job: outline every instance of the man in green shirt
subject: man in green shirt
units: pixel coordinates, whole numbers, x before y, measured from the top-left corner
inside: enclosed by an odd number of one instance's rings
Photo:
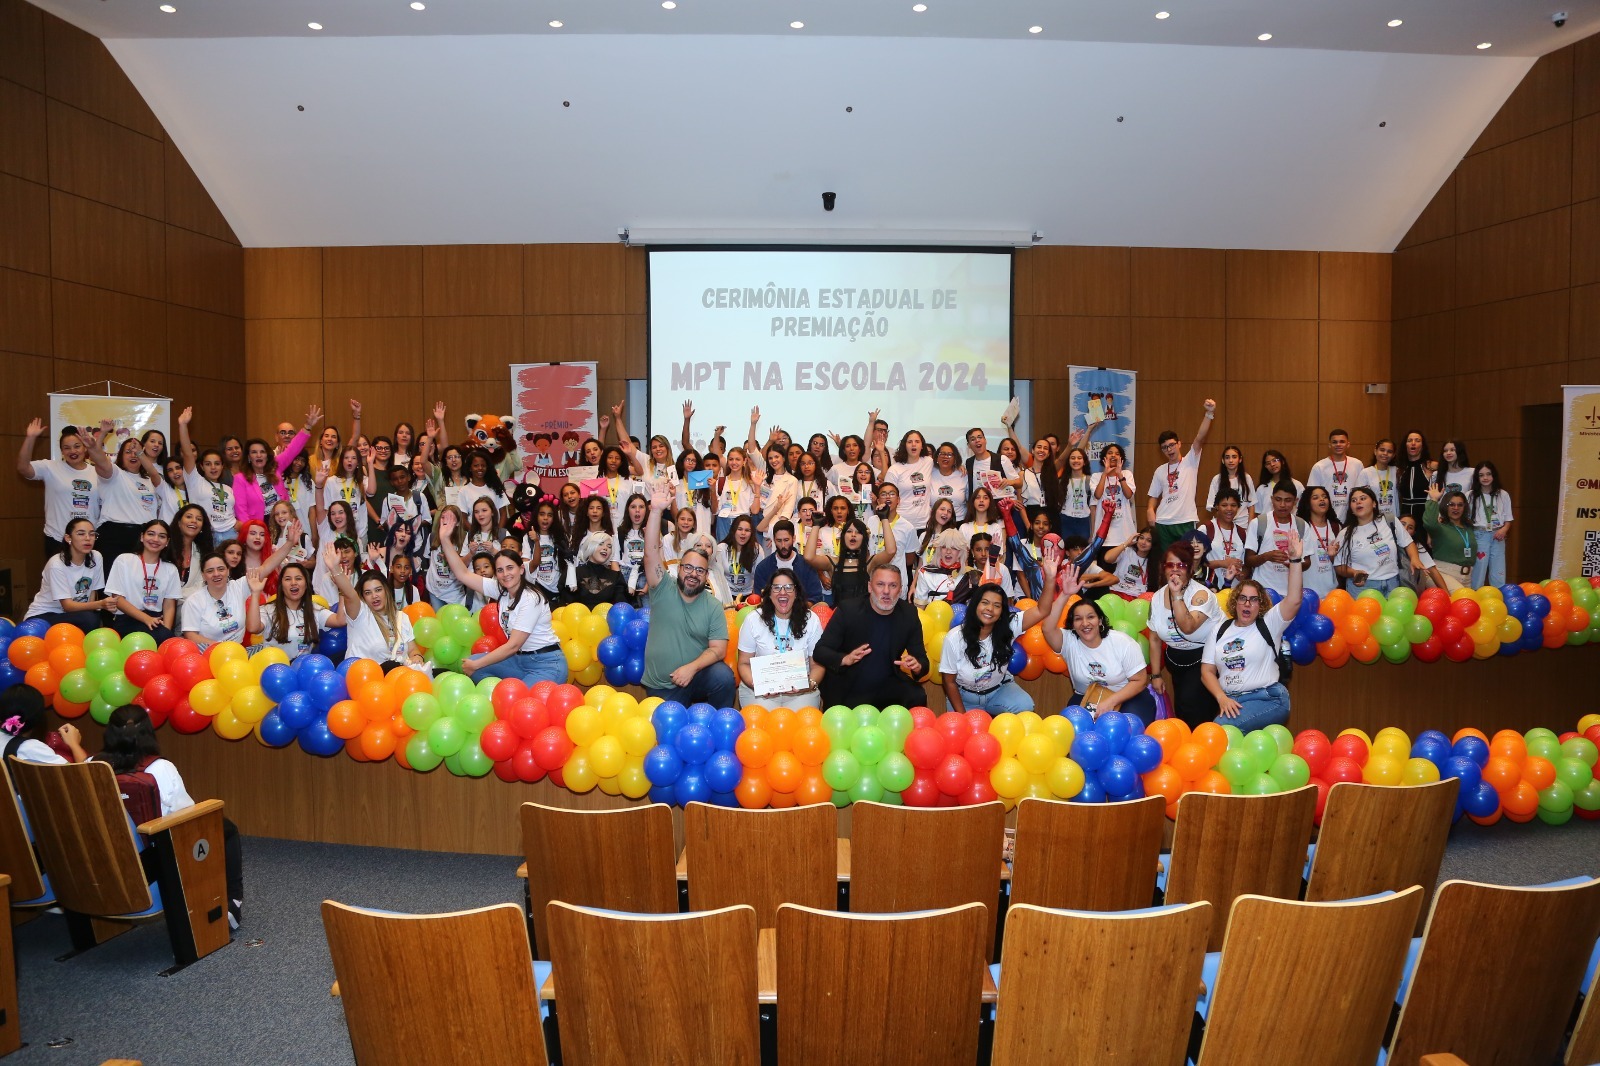
[[[651,613],[643,685],[648,695],[685,704],[704,702],[718,708],[736,706],[737,680],[725,661],[729,636],[723,608],[708,591],[707,578],[710,561],[699,549],[686,549],[679,561],[677,578],[668,575],[662,555],[661,518],[673,501],[672,483],[661,478],[651,483],[651,511],[645,527],[644,563]]]

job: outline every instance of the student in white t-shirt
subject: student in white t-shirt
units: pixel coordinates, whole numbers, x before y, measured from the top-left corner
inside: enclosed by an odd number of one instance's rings
[[[1465,495],[1469,494],[1472,485],[1474,468],[1469,457],[1466,441],[1457,439],[1445,442],[1441,449],[1440,459],[1433,474],[1432,481],[1446,491],[1453,487]]]
[[[1341,523],[1332,513],[1331,497],[1328,490],[1320,486],[1311,486],[1301,497],[1298,514],[1308,533],[1303,542],[1310,563],[1304,574],[1304,586],[1322,597],[1340,585],[1335,565],[1343,544]]]
[[[196,449],[189,436],[189,424],[193,409],[186,408],[179,418],[179,440],[189,501],[203,508],[210,523],[214,545],[219,546],[235,538],[237,521],[232,481],[227,475],[223,454],[215,448]]]
[[[901,516],[919,533],[926,525],[933,496],[932,481],[934,462],[923,435],[917,429],[906,432],[894,454],[894,463],[890,466],[886,476],[886,483],[893,485],[899,492]]]
[[[92,521],[84,516],[69,520],[66,530],[66,547],[48,558],[42,573],[39,590],[25,615],[25,619],[42,618],[52,625],[63,623],[75,625],[86,632],[100,625],[100,612],[113,606],[112,598],[102,594],[105,583],[101,560],[94,550],[96,534]]]
[[[1511,496],[1502,488],[1496,464],[1486,461],[1475,466],[1472,486],[1468,496],[1477,549],[1474,560],[1472,583],[1474,589],[1486,585],[1497,587],[1506,583],[1506,541],[1513,518]]]
[[[1212,518],[1200,527],[1200,531],[1208,538],[1209,544],[1204,560],[1207,584],[1214,589],[1230,588],[1247,570],[1245,562],[1245,546],[1249,531],[1249,523],[1241,520],[1242,496],[1230,486],[1219,490],[1211,502]]]
[[[1136,714],[1146,721],[1153,720],[1156,709],[1153,697],[1148,691],[1149,667],[1139,646],[1132,638],[1113,628],[1096,601],[1073,598],[1080,590],[1077,567],[1066,567],[1052,615],[1041,627],[1048,646],[1065,658],[1074,691],[1071,703],[1080,705],[1092,695],[1092,713],[1098,716],[1114,709]],[[1066,603],[1073,603],[1058,619]]]
[[[98,519],[98,479],[88,460],[84,438],[76,427],[65,427],[60,433],[58,444],[62,459],[31,459],[38,438],[46,431],[43,421],[35,417],[28,426],[18,459],[18,472],[26,479],[44,484],[44,536],[47,555],[60,553],[68,524],[74,518]]]
[[[160,517],[159,471],[152,475],[144,469],[147,461],[139,440],[129,437],[117,442],[112,423],[104,420],[101,425],[106,441],[97,440],[91,433],[86,442],[89,457],[94,466],[99,483],[98,549],[109,565],[114,565],[121,554],[138,553],[145,524]],[[116,450],[115,460],[105,451],[104,443],[110,443]]]
[[[1215,627],[1202,652],[1202,680],[1220,707],[1216,722],[1234,725],[1245,733],[1270,725],[1287,723],[1290,711],[1289,693],[1282,683],[1278,659],[1283,635],[1300,608],[1302,593],[1300,570],[1291,568],[1288,575],[1288,591],[1276,606],[1272,606],[1267,589],[1256,580],[1247,579],[1232,591],[1226,611],[1228,618]],[[1303,545],[1294,537],[1286,547],[1290,554],[1304,554]]]
[[[568,675],[568,665],[552,626],[552,611],[543,590],[528,580],[520,555],[508,549],[500,549],[494,557],[494,575],[485,579],[468,571],[446,530],[440,546],[455,579],[498,605],[498,622],[507,639],[498,647],[462,660],[461,671],[478,680],[488,677],[517,678],[531,685],[543,680],[564,683]],[[447,512],[441,516],[441,526],[457,522],[456,516]]]
[[[106,593],[113,601],[111,626],[124,636],[134,632],[148,632],[159,645],[172,636],[181,594],[181,582],[175,566],[165,558],[170,534],[167,524],[155,518],[144,525],[139,533],[140,551],[120,557],[113,564],[106,582]]]
[[[1374,446],[1372,463],[1361,471],[1356,483],[1372,490],[1379,500],[1380,512],[1391,519],[1400,515],[1400,470],[1393,465],[1395,446],[1392,440],[1385,438],[1378,440]]]
[[[364,571],[354,586],[340,565],[331,545],[324,552],[322,561],[339,590],[341,609],[349,620],[346,658],[364,658],[379,662],[386,671],[403,664],[430,674],[431,670],[415,641],[409,617],[396,608],[392,590],[383,575],[376,571]]]
[[[1302,482],[1294,477],[1289,462],[1282,452],[1276,449],[1268,449],[1264,451],[1254,499],[1244,501],[1250,504],[1256,518],[1272,513],[1272,495],[1277,484],[1286,481],[1293,486],[1296,507],[1305,487]]]
[[[1386,595],[1400,584],[1401,558],[1406,556],[1410,570],[1421,567],[1415,545],[1405,527],[1379,513],[1376,495],[1369,488],[1355,488],[1350,495],[1350,520],[1342,532],[1343,548],[1338,557],[1337,572],[1353,596],[1366,589],[1376,589]]]
[[[1205,510],[1214,515],[1219,492],[1224,489],[1231,489],[1237,494],[1241,507],[1236,517],[1241,525],[1247,525],[1254,516],[1253,503],[1256,492],[1256,484],[1243,466],[1242,452],[1235,446],[1230,445],[1224,448],[1218,473],[1212,478],[1208,488]]]
[[[1358,486],[1364,466],[1360,461],[1348,456],[1349,438],[1345,430],[1336,428],[1329,433],[1328,440],[1329,456],[1315,463],[1307,480],[1307,486],[1320,486],[1328,489],[1332,500],[1334,512],[1342,524],[1347,520],[1350,492]]]
[[[305,564],[289,562],[280,569],[277,593],[270,603],[261,603],[257,611],[247,618],[249,632],[260,636],[262,645],[281,649],[293,659],[316,650],[322,629],[343,627],[347,623],[342,611],[317,606],[313,598],[313,578]],[[253,571],[246,578],[259,603],[265,585],[264,575]],[[336,592],[328,601],[338,609],[340,602]]]
[[[946,442],[940,445],[935,454],[933,470],[929,477],[932,500],[947,499],[951,501],[958,519],[966,515],[968,497],[966,476],[961,464],[960,455],[954,444]]]
[[[1245,547],[1245,561],[1252,569],[1252,576],[1268,588],[1284,596],[1289,586],[1289,572],[1291,568],[1305,569],[1310,561],[1289,551],[1290,540],[1302,541],[1309,536],[1304,524],[1294,513],[1300,493],[1281,480],[1272,487],[1269,510],[1259,515],[1251,524]]]
[[[1154,555],[1152,548],[1153,538],[1151,531],[1147,529],[1138,532],[1127,541],[1106,551],[1103,556],[1105,564],[1111,567],[1116,579],[1110,590],[1126,600],[1138,599],[1150,590],[1150,562]]]
[[[738,636],[737,666],[739,703],[741,707],[823,708],[818,686],[825,669],[810,658],[825,626],[811,610],[803,589],[791,570],[776,570],[762,591],[762,604],[747,615],[741,624]],[[758,657],[799,651],[806,659],[808,686],[757,696],[754,686],[752,660]]]
[[[1134,508],[1135,484],[1131,470],[1125,469],[1126,457],[1120,445],[1109,443],[1101,451],[1102,472],[1095,482],[1093,492],[1095,504],[1091,511],[1091,523],[1097,520],[1093,517],[1106,499],[1112,500],[1114,504],[1111,523],[1105,535],[1106,543],[1122,543],[1132,537],[1137,530]]]
[[[1161,557],[1169,545],[1194,529],[1198,520],[1195,498],[1204,445],[1215,416],[1216,402],[1208,398],[1204,404],[1205,412],[1187,453],[1183,453],[1181,441],[1175,431],[1164,429],[1157,439],[1164,462],[1153,470],[1148,496],[1147,518],[1154,534],[1154,556]]]
[[[248,617],[260,609],[260,593],[253,590],[249,576],[230,580],[228,566],[220,552],[211,552],[201,563],[202,586],[193,592],[183,601],[181,627],[183,636],[205,652],[214,644],[225,642],[243,643],[248,632]],[[264,587],[265,581],[258,571],[251,571]]]
[[[1009,668],[1015,634],[1020,634],[1051,617],[1061,551],[1051,542],[1045,546],[1040,558],[1042,592],[1039,601],[1014,619],[1009,598],[992,584],[979,585],[967,598],[967,612],[961,625],[949,630],[942,645],[939,666],[949,709],[959,713],[978,708],[993,714],[1033,711],[1034,699],[1014,681]]]

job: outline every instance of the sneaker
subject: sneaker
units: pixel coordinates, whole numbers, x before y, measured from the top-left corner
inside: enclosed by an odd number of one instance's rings
[[[240,927],[240,923],[242,918],[242,900],[238,899],[232,899],[229,904],[228,915],[230,930],[236,930]]]

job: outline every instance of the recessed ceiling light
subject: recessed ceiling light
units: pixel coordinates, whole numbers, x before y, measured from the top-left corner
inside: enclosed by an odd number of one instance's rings
[[[912,10],[917,13],[922,13],[927,11],[927,5],[922,3],[913,4]]]
[[[159,6],[161,11],[167,13],[176,13],[176,7],[170,4],[163,4]]]
[[[1161,11],[1156,13],[1155,17],[1159,20],[1164,20],[1170,18],[1170,12],[1166,11]]]
[[[426,9],[426,4],[418,0],[414,0],[410,5],[411,9],[417,11],[422,11]]]
[[[322,24],[314,21],[312,22],[308,22],[308,28],[316,31],[320,31],[324,28]]]
[[[678,4],[673,0],[663,0],[661,5],[664,10],[675,10]]]
[[[1492,42],[1483,42],[1476,45],[1477,49],[1482,50],[1488,49],[1492,47]]]
[[[1031,34],[1038,34],[1043,32],[1043,27],[1038,25],[1030,26],[1028,32]]]
[[[805,24],[801,21],[796,20],[789,24],[791,29],[803,29]]]
[[[561,20],[552,20],[547,24],[552,28],[562,28],[564,24]]]
[[[1396,18],[1397,19],[1392,19],[1387,22],[1387,26],[1391,28],[1396,28],[1403,25],[1403,20]]]
[[[1258,41],[1270,41],[1274,36],[1270,33],[1263,33],[1257,36]]]

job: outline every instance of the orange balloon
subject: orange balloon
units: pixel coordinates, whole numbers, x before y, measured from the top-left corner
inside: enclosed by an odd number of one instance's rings
[[[763,707],[753,706],[743,708],[741,713],[747,729],[764,729],[767,715],[767,709]]]
[[[1044,673],[1045,665],[1043,658],[1031,655],[1025,667],[1017,676],[1022,679],[1031,681],[1039,678]]]
[[[364,753],[361,748],[361,738],[358,736],[350,738],[345,741],[344,748],[345,752],[355,761],[362,762],[367,762],[371,761]]]
[[[392,692],[396,705],[403,703],[407,697],[417,692],[432,692],[431,678],[423,672],[410,667],[402,666],[390,672],[383,680],[384,685]]]
[[[1492,755],[1481,771],[1482,779],[1490,783],[1500,795],[1504,795],[1514,788],[1521,779],[1521,764],[1511,759]]]
[[[397,712],[386,724],[394,734],[402,748],[406,739],[417,731],[405,722],[402,714]],[[386,723],[369,723],[373,725]]]
[[[736,787],[735,794],[740,806],[747,809],[759,809],[767,806],[772,796],[772,790],[766,779],[758,773],[747,771]]]
[[[392,718],[396,708],[393,702],[393,695],[383,684],[368,684],[353,693],[354,699],[348,702],[359,710],[362,728],[369,721],[380,721]]]
[[[1194,786],[1195,791],[1218,795],[1232,794],[1232,786],[1220,771],[1212,770],[1203,776]]]
[[[1550,786],[1555,779],[1555,769],[1553,763],[1543,758],[1535,756],[1529,756],[1521,768],[1521,781],[1527,783],[1537,790],[1541,790]]]
[[[828,784],[819,773],[812,773],[803,778],[796,791],[796,796],[799,803],[803,805],[807,805],[831,802],[833,791]]]
[[[1163,795],[1169,804],[1175,804],[1184,791],[1185,782],[1174,767],[1163,764],[1143,776],[1145,795]]]
[[[1049,672],[1059,675],[1065,674],[1068,668],[1064,658],[1058,653],[1047,649],[1044,659],[1045,667]]]
[[[328,712],[327,721],[329,732],[341,739],[348,740],[359,736],[367,727],[369,720],[354,701],[344,700],[334,705]]]
[[[69,623],[56,623],[49,628],[43,639],[46,647],[52,651],[61,647],[76,647],[81,648],[85,633],[77,626]]]
[[[1177,718],[1166,719],[1170,730],[1178,739],[1179,745],[1189,742],[1192,738],[1192,732],[1187,723]]]
[[[1377,620],[1382,614],[1382,603],[1374,598],[1358,598],[1353,602],[1352,613],[1359,615],[1369,624]]]
[[[1169,764],[1184,782],[1196,782],[1215,765],[1205,747],[1191,741],[1180,745],[1172,757]]]
[[[52,706],[63,718],[72,719],[80,717],[88,711],[90,703],[74,703],[63,698],[62,694],[58,690],[51,700]]]
[[[801,763],[808,768],[814,768],[821,765],[831,750],[831,741],[825,732],[818,726],[805,726],[795,732],[792,750]]]
[[[1536,815],[1536,812],[1524,813],[1516,813],[1502,809],[1503,816],[1514,823],[1524,824],[1532,821]]]
[[[785,708],[777,708],[769,711],[766,729],[774,743],[774,750],[780,752],[788,752],[792,750],[795,733],[799,730],[795,714],[792,710]]]
[[[1511,730],[1503,730],[1496,733],[1490,741],[1490,757],[1499,757],[1508,759],[1520,766],[1527,757],[1525,741],[1521,735]]]
[[[1161,719],[1150,723],[1146,730],[1146,734],[1157,741],[1163,752],[1163,761],[1168,761],[1183,743],[1172,726],[1176,719]]]
[[[346,682],[347,690],[353,693],[359,688],[375,681],[381,682],[383,678],[381,666],[376,661],[359,658],[346,674]]]
[[[43,640],[37,637],[26,636],[13,639],[8,650],[8,657],[11,665],[22,671],[26,671],[36,664],[46,660],[48,652]]]
[[[1228,736],[1225,730],[1215,722],[1204,722],[1194,728],[1192,742],[1204,748],[1210,757],[1210,765],[1214,766],[1228,748]]]
[[[782,809],[796,807],[800,802],[795,792],[780,792],[773,789],[770,793],[768,802],[769,806],[775,809]]]
[[[1466,727],[1457,731],[1452,738],[1452,744],[1459,742],[1462,738],[1470,736],[1475,737],[1488,743],[1489,737],[1481,730],[1474,727]]]
[[[50,650],[47,661],[61,675],[84,666],[86,662],[86,656],[79,644],[58,644]]]
[[[1492,815],[1484,817],[1469,814],[1468,817],[1475,823],[1479,825],[1486,826],[1495,825],[1503,816],[1503,810],[1498,807]]]
[[[788,751],[779,751],[774,753],[765,768],[767,780],[775,792],[795,793],[799,787],[805,771],[798,758]]]
[[[26,671],[24,679],[26,684],[33,688],[45,697],[51,697],[58,691],[60,682],[60,675],[47,660],[42,660],[29,667]]]
[[[1537,790],[1527,781],[1520,781],[1513,789],[1501,795],[1502,807],[1507,815],[1515,819],[1519,816],[1532,817],[1537,810],[1539,798]]]
[[[420,619],[426,617],[432,617],[436,614],[430,604],[418,602],[407,606],[404,611],[413,624]]]
[[[1040,625],[1038,623],[1026,630],[1021,639],[1022,646],[1030,658],[1037,657],[1042,657],[1048,652],[1049,648]]]
[[[359,739],[361,752],[369,761],[381,761],[390,757],[395,751],[398,745],[398,740],[391,728],[385,724],[371,724],[361,732]]]
[[[776,750],[770,734],[759,728],[748,728],[739,734],[735,743],[735,752],[743,766],[750,768],[759,768],[767,766]]]
[[[822,711],[816,708],[809,707],[796,710],[796,720],[801,729],[814,727],[820,729],[822,720]]]

